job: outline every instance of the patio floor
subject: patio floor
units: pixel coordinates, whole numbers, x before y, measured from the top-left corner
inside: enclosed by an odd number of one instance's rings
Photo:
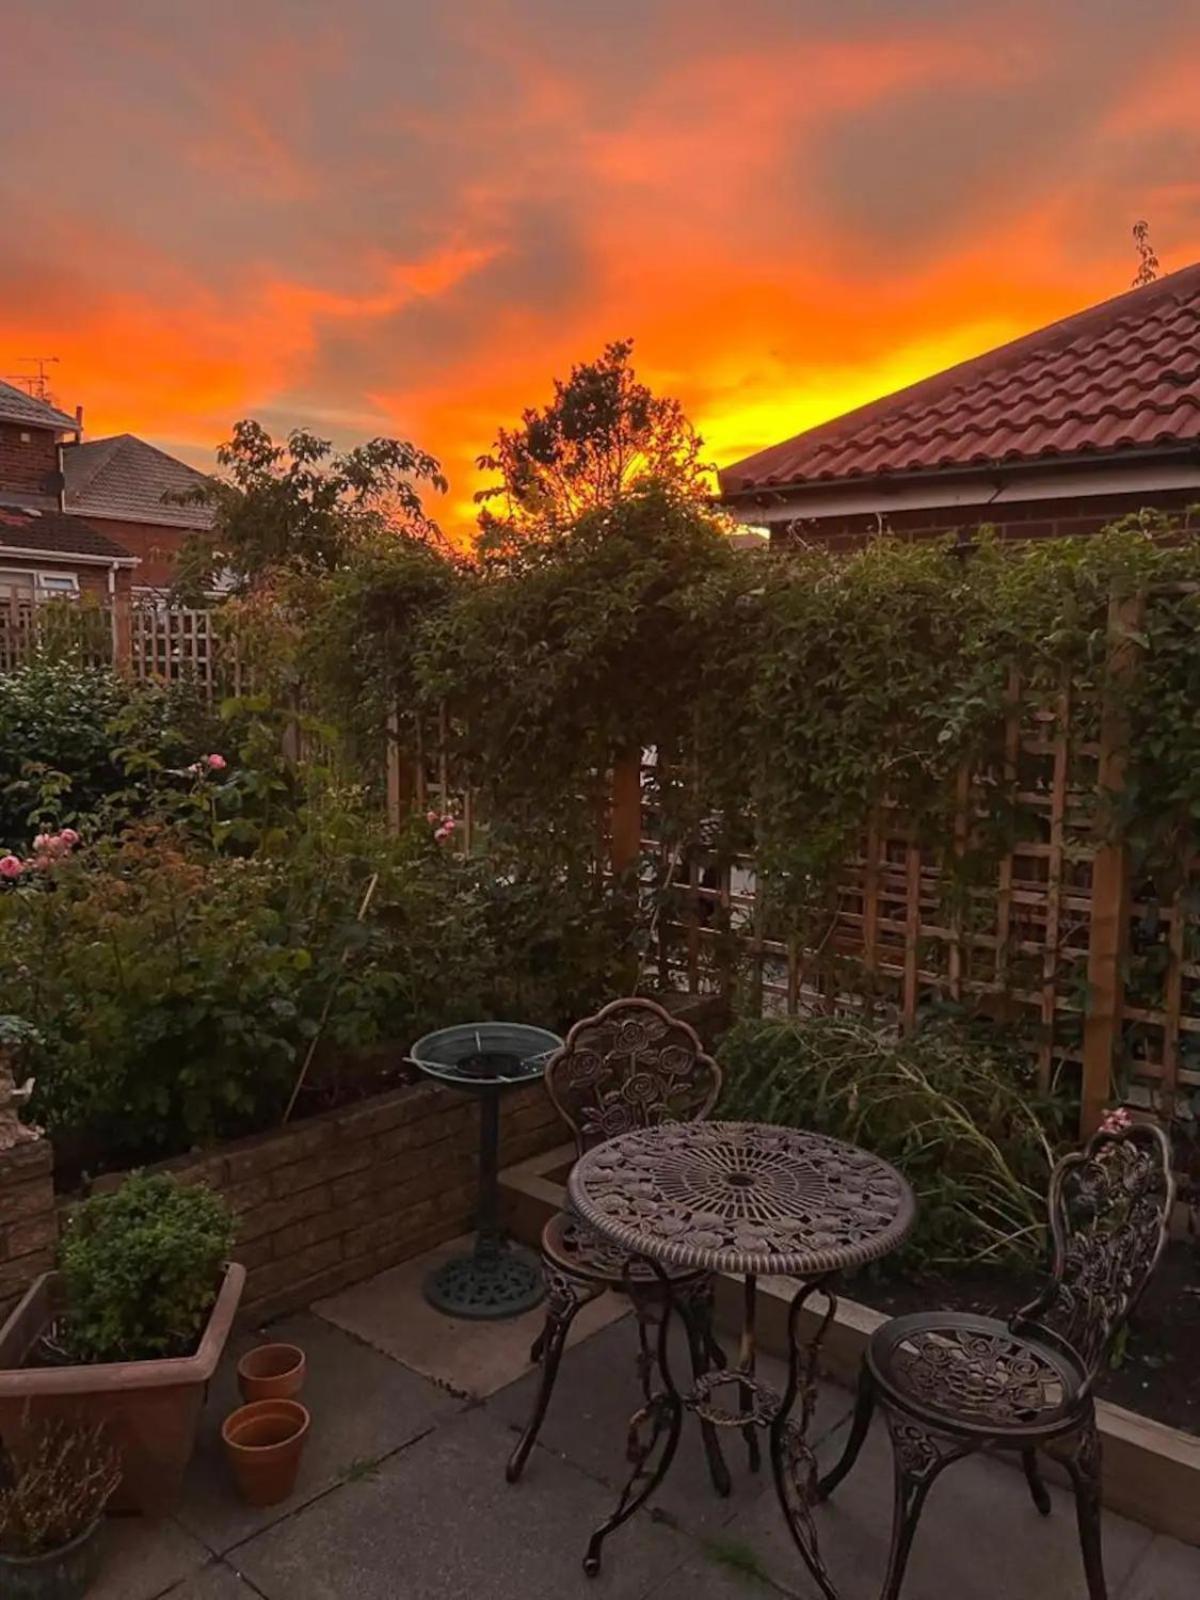
[[[507,1324],[471,1326],[436,1317],[418,1297],[424,1262],[407,1264],[271,1329],[306,1348],[313,1427],[296,1494],[287,1504],[258,1511],[241,1506],[226,1478],[216,1430],[236,1399],[232,1362],[252,1338],[233,1344],[210,1396],[203,1435],[180,1512],[158,1524],[131,1517],[110,1523],[104,1572],[89,1600],[442,1600],[477,1594],[492,1600],[554,1600],[583,1595],[614,1600],[769,1600],[772,1596],[815,1596],[778,1512],[769,1474],[750,1476],[738,1436],[726,1445],[736,1484],[730,1500],[718,1500],[707,1481],[693,1419],[689,1419],[674,1470],[654,1503],[608,1539],[600,1577],[589,1581],[579,1567],[589,1532],[609,1513],[622,1472],[625,1421],[637,1402],[633,1328],[613,1297],[592,1309],[565,1361],[542,1439],[517,1487],[507,1486],[502,1469],[535,1383],[526,1356],[538,1314]],[[938,1483],[918,1534],[904,1591],[905,1600],[1068,1600],[1085,1594],[1070,1497],[1053,1487],[1054,1515],[1044,1522],[1032,1507],[1021,1475],[999,1463],[977,1460],[950,1469]],[[877,1427],[854,1472],[818,1518],[824,1556],[846,1600],[874,1600],[882,1575],[892,1499],[887,1439]],[[1111,1600],[1184,1600],[1200,1593],[1200,1552],[1113,1515],[1104,1526]],[[816,1430],[823,1461],[839,1448],[849,1409],[849,1394],[830,1386],[822,1395]]]

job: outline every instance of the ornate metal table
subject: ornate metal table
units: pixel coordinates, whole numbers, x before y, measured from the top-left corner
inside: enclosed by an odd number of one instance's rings
[[[542,1075],[547,1059],[562,1046],[562,1039],[547,1030],[519,1024],[484,1022],[445,1028],[425,1035],[412,1046],[409,1059],[427,1076],[480,1097],[479,1191],[476,1238],[473,1252],[447,1260],[425,1280],[425,1296],[435,1308],[453,1316],[475,1319],[499,1319],[517,1315],[540,1303],[544,1292],[542,1266],[537,1256],[511,1245],[499,1224],[498,1189],[499,1105],[502,1089],[534,1081]]]
[[[663,1481],[675,1455],[685,1410],[719,1427],[740,1428],[748,1439],[752,1467],[757,1465],[757,1429],[767,1429],[777,1494],[799,1552],[828,1600],[838,1597],[819,1554],[812,1514],[817,1471],[806,1433],[815,1401],[819,1345],[836,1309],[835,1282],[838,1272],[881,1257],[905,1239],[916,1211],[908,1184],[891,1165],[856,1147],[819,1135],[775,1126],[745,1123],[668,1123],[614,1137],[580,1158],[568,1179],[571,1203],[581,1218],[635,1261],[647,1261],[659,1277],[665,1308],[658,1330],[657,1363],[661,1386],[630,1421],[631,1474],[612,1516],[592,1535],[583,1565],[590,1576],[599,1570],[602,1540],[640,1507]],[[706,1373],[686,1394],[677,1389],[669,1366],[668,1339],[673,1303],[666,1264],[741,1275],[745,1280],[743,1337],[737,1365]],[[774,1273],[800,1279],[788,1316],[788,1378],[782,1396],[755,1377],[754,1327],[757,1277]],[[800,1338],[801,1312],[814,1293],[825,1302],[812,1333]]]

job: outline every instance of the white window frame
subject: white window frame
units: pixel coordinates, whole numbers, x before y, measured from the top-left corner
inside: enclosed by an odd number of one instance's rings
[[[19,567],[0,564],[0,572],[30,580],[32,589],[32,600],[36,604],[52,598],[79,598],[80,590],[78,574],[74,572],[52,571],[45,569],[23,566]]]

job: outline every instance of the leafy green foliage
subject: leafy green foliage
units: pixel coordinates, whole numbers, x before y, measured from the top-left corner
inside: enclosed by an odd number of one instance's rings
[[[511,554],[528,537],[540,538],[571,526],[588,513],[613,508],[625,494],[651,479],[686,497],[697,499],[705,493],[707,468],[699,459],[703,441],[695,434],[678,401],[656,395],[636,377],[631,365],[632,340],[611,342],[596,361],[575,365],[568,380],[555,380],[554,400],[543,409],[525,409],[519,429],[500,429],[491,452],[478,458],[478,468],[500,474],[500,482],[477,492],[475,499],[485,505],[502,500],[505,511],[500,518],[485,510],[481,522],[484,556]]]
[[[6,1003],[38,1029],[22,1049],[23,1068],[37,1077],[32,1115],[52,1133],[62,1163],[88,1169],[154,1158],[269,1125],[280,1116],[310,1042],[321,1028],[324,1049],[344,1056],[385,1041],[402,1046],[431,1027],[481,1017],[517,1017],[559,1028],[628,981],[629,910],[618,891],[601,884],[582,894],[564,880],[547,881],[512,861],[461,857],[437,843],[423,820],[393,839],[346,794],[326,788],[264,830],[257,822],[234,834],[199,822],[139,829],[85,846],[30,883],[0,894],[0,941],[6,953]],[[377,880],[367,917],[357,918],[370,877]]]
[[[497,833],[516,840],[530,860],[553,853],[590,864],[594,854],[596,818],[606,772],[614,754],[654,743],[672,749],[685,738],[694,717],[687,686],[730,595],[744,578],[745,566],[729,546],[723,517],[659,482],[646,482],[611,507],[584,514],[568,535],[550,546],[527,547],[506,577],[476,582],[432,618],[424,633],[418,668],[418,691],[432,707],[444,698],[454,706],[460,749]]]
[[[221,1271],[233,1243],[233,1220],[223,1200],[205,1187],[183,1185],[166,1175],[133,1174],[114,1192],[93,1196],[72,1210],[59,1247],[58,1265],[63,1277],[66,1311],[63,1331],[70,1354],[80,1362],[144,1360],[191,1354],[195,1348],[217,1295]]]
[[[218,461],[226,473],[191,496],[214,506],[214,527],[189,539],[180,560],[179,592],[190,596],[210,591],[221,577],[231,575],[244,588],[274,570],[331,572],[345,561],[360,538],[398,529],[413,537],[436,537],[437,529],[425,513],[419,493],[422,483],[443,491],[448,487],[435,459],[408,442],[378,437],[343,453],[334,453],[331,443],[303,430],[293,430],[285,444],[278,444],[257,421],[239,421],[231,439],[218,449]]]
[[[1042,1255],[1045,1197],[1061,1110],[1041,1101],[1022,1045],[993,1029],[969,1029],[945,1020],[931,1022],[904,1040],[851,1018],[820,1017],[803,1021],[743,1020],[723,1039],[718,1054],[727,1077],[719,1112],[730,1119],[774,1122],[809,1129],[860,1145],[898,1166],[915,1190],[919,1208],[915,1232],[894,1259],[896,1264],[946,1267],[984,1260],[1030,1264]]]
[[[81,665],[75,660],[43,658],[0,676],[0,849],[24,853],[34,833],[70,824],[84,831],[98,813],[136,815],[153,805],[156,776],[193,758],[199,750],[213,750],[215,718],[190,687],[140,687],[110,670]]]

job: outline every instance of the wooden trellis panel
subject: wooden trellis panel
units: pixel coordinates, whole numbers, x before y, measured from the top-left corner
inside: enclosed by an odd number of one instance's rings
[[[1082,703],[1070,681],[1036,694],[1014,673],[1009,682],[999,775],[1018,818],[1013,845],[997,864],[994,879],[952,894],[941,848],[924,848],[893,807],[879,807],[855,855],[846,861],[834,907],[807,947],[746,932],[757,927],[753,857],[723,862],[701,842],[689,850],[671,912],[659,930],[661,982],[692,990],[724,987],[729,946],[739,947],[765,1012],[790,1015],[842,1007],[882,1010],[907,1029],[932,1000],[961,1002],[1034,1027],[1040,1085],[1052,1089],[1065,1073],[1077,1075],[1085,1134],[1115,1097],[1162,1115],[1200,1115],[1200,855],[1185,882],[1163,906],[1130,895],[1127,845],[1110,834],[1097,795],[1120,790],[1127,748],[1114,697]],[[951,856],[967,857],[972,829],[984,810],[981,785],[997,775],[958,773]],[[1110,683],[1137,669],[1136,630],[1141,602],[1125,601],[1111,609]],[[658,828],[651,805],[642,821],[649,842]]]

